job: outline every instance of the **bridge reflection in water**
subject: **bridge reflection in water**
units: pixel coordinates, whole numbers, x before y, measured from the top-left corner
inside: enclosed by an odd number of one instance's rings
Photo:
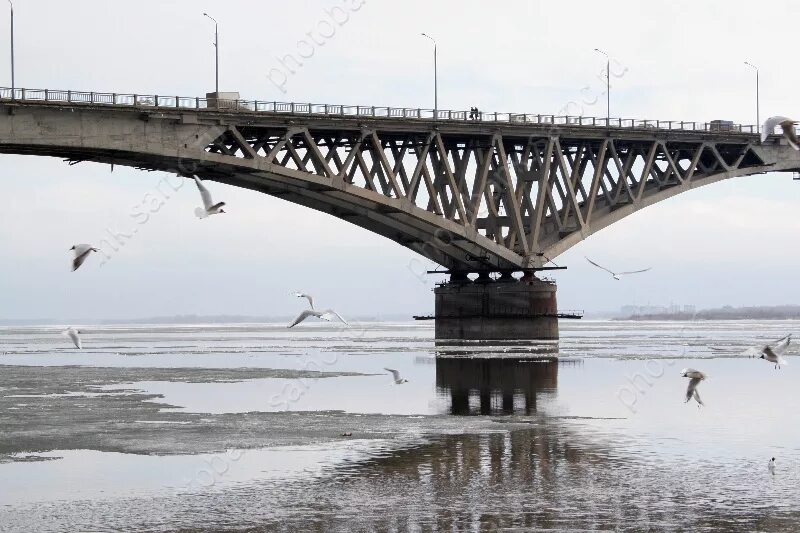
[[[439,394],[451,396],[453,415],[500,414],[516,413],[506,418],[462,420],[463,432],[436,435],[372,453],[372,457],[351,461],[331,469],[336,473],[301,491],[280,493],[280,505],[253,507],[268,509],[303,509],[303,513],[284,511],[270,518],[269,525],[284,529],[362,531],[574,531],[578,530],[671,531],[761,531],[765,522],[775,531],[795,531],[799,514],[790,506],[779,512],[762,504],[758,484],[746,490],[732,490],[752,467],[748,462],[725,465],[730,471],[721,476],[718,462],[687,461],[682,453],[661,453],[659,445],[625,431],[629,423],[603,419],[574,421],[558,416],[540,416],[549,397],[555,397],[560,369],[563,378],[573,382],[584,374],[568,367],[584,364],[576,361],[537,360],[518,356],[478,358],[464,355],[436,359],[436,386]],[[539,399],[540,413],[529,417],[517,413],[535,411]],[[563,400],[574,407],[581,407],[572,397]],[[708,485],[706,479],[716,479],[719,483]]]
[[[502,355],[487,353],[440,351],[436,361],[436,390],[440,397],[449,398],[448,413],[454,415],[505,415],[520,414],[529,415],[535,413],[538,395],[555,396],[558,383],[558,364],[579,364],[571,361],[559,361],[553,356],[543,357],[530,353],[526,356],[516,353]]]

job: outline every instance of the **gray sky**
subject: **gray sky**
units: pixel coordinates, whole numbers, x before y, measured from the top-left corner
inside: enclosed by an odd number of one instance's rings
[[[761,115],[799,116],[796,95],[800,74],[793,68],[794,22],[800,19],[800,4],[795,2],[687,1],[505,1],[499,9],[486,2],[340,0],[293,2],[142,0],[138,2],[16,0],[17,86],[198,96],[213,89],[213,24],[201,14],[207,10],[221,23],[221,90],[236,90],[249,99],[432,107],[432,50],[422,31],[435,35],[439,44],[440,108],[556,113],[588,94],[602,95],[604,59],[592,49],[605,48],[625,71],[612,88],[612,116],[704,121],[718,118],[755,123],[754,72],[743,64],[746,59],[761,67]],[[68,249],[74,242],[100,242],[107,229],[126,231],[132,227],[128,213],[165,175],[91,164],[69,165],[54,159],[2,155],[4,167],[0,180],[6,197],[0,227],[0,246],[7,252],[0,268],[0,318],[65,317],[129,317],[178,314],[291,314],[303,306],[287,294],[296,288],[315,293],[318,301],[347,315],[414,314],[433,310],[432,278],[422,283],[415,274],[421,262],[413,252],[338,219],[264,195],[211,183],[214,196],[229,203],[230,213],[199,222],[192,213],[199,200],[193,185],[181,188],[104,267],[94,258],[76,273],[70,273]],[[800,184],[784,173],[739,178],[684,194],[633,215],[581,243],[557,260],[571,269],[557,275],[561,308],[612,309],[628,303],[726,305],[797,303],[800,299],[797,207],[800,203]],[[583,255],[614,268],[654,267],[649,273],[617,283],[586,264]],[[0,83],[10,85],[7,45],[8,12],[0,10]],[[289,73],[279,59],[302,53],[309,57]],[[331,27],[330,8],[341,5],[349,20]],[[605,116],[603,96],[596,106],[585,106],[584,115]],[[317,39],[313,51],[297,41]]]

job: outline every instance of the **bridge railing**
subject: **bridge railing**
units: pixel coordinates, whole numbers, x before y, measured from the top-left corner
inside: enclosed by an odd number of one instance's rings
[[[164,109],[218,110],[260,113],[368,117],[448,121],[478,123],[498,123],[571,126],[630,129],[673,130],[725,133],[754,134],[758,132],[758,126],[735,124],[729,121],[713,121],[709,122],[648,120],[637,119],[514,113],[455,110],[436,110],[417,108],[351,105],[339,105],[272,101],[212,99],[171,95],[148,95],[117,93],[105,93],[67,90],[12,88],[0,88],[0,100],[23,101],[35,101]]]

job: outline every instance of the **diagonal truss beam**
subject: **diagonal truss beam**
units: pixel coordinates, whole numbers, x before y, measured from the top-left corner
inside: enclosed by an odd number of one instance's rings
[[[407,218],[420,224],[442,228],[431,232],[430,240],[448,240],[447,252],[421,253],[451,266],[537,266],[543,254],[553,258],[570,246],[615,220],[680,191],[730,175],[761,172],[768,163],[752,141],[718,143],[708,139],[686,142],[601,137],[597,138],[564,137],[556,134],[510,138],[500,133],[465,135],[443,133],[435,128],[425,132],[387,132],[369,128],[355,130],[321,131],[298,125],[279,128],[230,127],[206,146],[207,153],[220,160],[243,160],[272,169],[299,187],[372,202],[382,217]],[[395,240],[420,251],[419,236],[399,235]]]

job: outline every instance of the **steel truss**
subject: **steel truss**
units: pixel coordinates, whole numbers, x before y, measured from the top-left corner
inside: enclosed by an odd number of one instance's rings
[[[598,230],[642,208],[689,189],[735,176],[769,171],[768,156],[750,135],[720,142],[700,139],[678,140],[559,135],[448,134],[435,128],[425,132],[398,132],[364,128],[353,130],[327,129],[299,126],[282,128],[230,127],[206,147],[208,154],[254,161],[264,170],[262,191],[325,211],[382,234],[448,268],[474,270],[540,266]]]

